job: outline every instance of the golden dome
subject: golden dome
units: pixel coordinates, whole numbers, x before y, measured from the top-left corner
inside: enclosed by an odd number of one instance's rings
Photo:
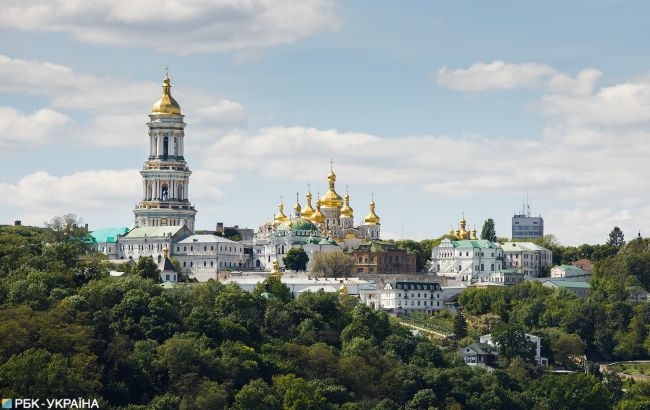
[[[349,205],[349,199],[350,201],[349,193],[346,193],[345,198],[345,204],[341,210],[340,215],[342,217],[353,217],[353,210]]]
[[[311,215],[311,221],[319,225],[324,223],[326,219],[324,215],[322,214],[320,210],[321,204],[320,200],[317,200],[315,212]]]
[[[172,97],[170,92],[171,86],[169,77],[166,75],[163,81],[163,94],[161,98],[154,104],[152,110],[152,114],[181,114],[181,110],[179,105],[173,97]]]
[[[370,206],[370,213],[365,217],[364,221],[366,225],[380,225],[380,218],[376,215],[375,210],[375,204],[374,199],[371,199]]]
[[[281,202],[278,206],[279,212],[275,215],[274,220],[274,222],[276,225],[288,220],[287,216],[283,213],[284,207],[283,203]]]
[[[309,192],[306,195],[306,206],[301,211],[301,216],[309,220],[315,211],[312,206],[311,204],[312,196],[311,192],[307,191]]]
[[[321,206],[328,208],[341,208],[343,204],[343,198],[335,192],[335,186],[336,176],[331,168],[330,169],[328,176],[329,188],[325,195],[320,198]]]
[[[299,202],[299,195],[300,194],[296,193],[296,202],[293,208],[296,218],[301,216],[301,210],[302,208]]]

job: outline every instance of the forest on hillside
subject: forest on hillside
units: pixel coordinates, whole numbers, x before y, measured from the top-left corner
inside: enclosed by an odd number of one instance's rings
[[[288,288],[272,277],[249,294],[238,287],[212,281],[163,289],[153,278],[146,260],[135,265],[125,277],[109,277],[110,263],[101,255],[91,252],[85,231],[71,224],[51,223],[45,228],[17,226],[0,227],[0,389],[5,397],[59,398],[64,397],[96,398],[103,409],[608,409],[650,409],[650,385],[640,382],[625,385],[615,374],[602,374],[594,367],[588,373],[550,374],[532,364],[528,357],[512,354],[499,370],[490,373],[465,365],[454,347],[468,340],[453,340],[440,345],[413,333],[383,312],[370,310],[354,297],[320,292],[293,298]],[[543,335],[545,352],[558,365],[577,347],[595,360],[648,357],[650,312],[646,304],[632,304],[627,298],[631,287],[647,287],[648,243],[642,240],[635,249],[629,246],[598,264],[592,297],[582,300],[571,295],[529,284],[508,288],[466,291],[459,297],[469,336],[487,326],[496,332],[521,329]]]

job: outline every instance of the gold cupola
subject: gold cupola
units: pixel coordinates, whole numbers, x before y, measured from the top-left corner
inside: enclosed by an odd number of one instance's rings
[[[370,206],[370,210],[369,214],[365,217],[364,221],[366,225],[380,225],[380,218],[376,215],[375,210],[375,205],[374,198],[375,197],[371,198]]]
[[[295,217],[300,217],[302,216],[301,211],[302,208],[299,202],[299,193],[296,193],[296,202],[293,208]]]
[[[313,215],[315,211],[311,204],[312,196],[312,195],[309,189],[306,195],[306,206],[301,211],[301,216],[306,219],[310,219],[312,215]]]
[[[284,205],[282,200],[278,206],[279,212],[275,215],[274,220],[274,225],[277,225],[283,222],[288,220],[287,216],[285,215],[283,211],[284,209]]]
[[[316,204],[316,208],[315,212],[311,215],[311,221],[315,223],[320,226],[320,225],[324,224],[326,219],[325,217],[320,210],[321,206],[321,201],[317,200]]]
[[[343,198],[335,192],[335,186],[336,176],[331,167],[328,176],[329,188],[327,192],[320,198],[321,206],[327,208],[341,208],[343,204]]]
[[[171,87],[170,80],[167,73],[163,81],[163,92],[162,96],[153,106],[152,110],[152,114],[175,114],[180,115],[181,111],[180,107],[176,100],[172,97],[170,91]]]
[[[341,208],[340,216],[343,217],[348,217],[352,218],[353,216],[353,209],[349,206],[350,197],[348,192],[346,192],[345,199],[345,203],[342,209]]]

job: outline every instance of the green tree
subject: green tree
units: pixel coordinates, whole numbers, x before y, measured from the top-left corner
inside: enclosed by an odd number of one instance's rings
[[[480,238],[484,240],[489,240],[487,241],[495,242],[497,238],[494,221],[491,217],[484,222],[481,233]]]
[[[453,326],[454,330],[454,338],[457,342],[467,336],[467,323],[464,315],[461,310],[459,310],[454,318]]]
[[[621,229],[617,226],[615,226],[611,232],[609,234],[609,239],[607,240],[607,244],[615,246],[620,248],[621,247],[625,244],[624,235]]]
[[[497,347],[499,354],[499,356],[509,360],[515,357],[520,357],[527,361],[533,359],[535,352],[535,344],[527,339],[524,329],[519,325],[512,323],[498,325],[492,333],[492,339]]]
[[[309,266],[309,271],[315,274],[319,274],[326,277],[348,277],[355,265],[355,258],[340,252],[319,252],[312,257]]]
[[[286,268],[291,270],[298,271],[302,271],[306,270],[309,259],[307,254],[304,249],[300,247],[301,248],[291,248],[286,254],[283,258],[283,262]]]
[[[553,357],[555,362],[569,369],[577,369],[579,361],[584,353],[585,344],[578,335],[562,333],[556,339],[551,342],[551,348],[553,352]]]
[[[132,269],[132,273],[146,279],[146,278],[151,279],[155,282],[161,282],[160,274],[160,270],[155,262],[151,256],[145,257],[141,256],[136,264]]]
[[[240,389],[235,395],[235,399],[234,408],[240,410],[258,409],[261,410],[280,410],[282,407],[281,402],[275,394],[272,388],[262,379],[256,379],[251,381]]]

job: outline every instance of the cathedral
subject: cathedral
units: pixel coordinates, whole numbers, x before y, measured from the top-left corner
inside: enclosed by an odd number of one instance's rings
[[[253,241],[253,252],[255,260],[255,267],[263,269],[269,267],[273,260],[281,261],[285,254],[293,247],[302,247],[310,257],[316,252],[345,251],[358,248],[361,244],[380,239],[380,219],[375,210],[376,205],[373,197],[369,205],[369,212],[361,224],[354,226],[354,212],[350,204],[350,196],[348,191],[343,199],[336,191],[336,176],[331,166],[328,176],[328,189],[325,194],[316,200],[315,209],[312,203],[313,196],[310,188],[306,194],[304,208],[300,203],[298,194],[296,194],[296,202],[293,208],[293,213],[285,214],[284,204],[282,200],[278,206],[278,211],[272,220],[260,227]]]

